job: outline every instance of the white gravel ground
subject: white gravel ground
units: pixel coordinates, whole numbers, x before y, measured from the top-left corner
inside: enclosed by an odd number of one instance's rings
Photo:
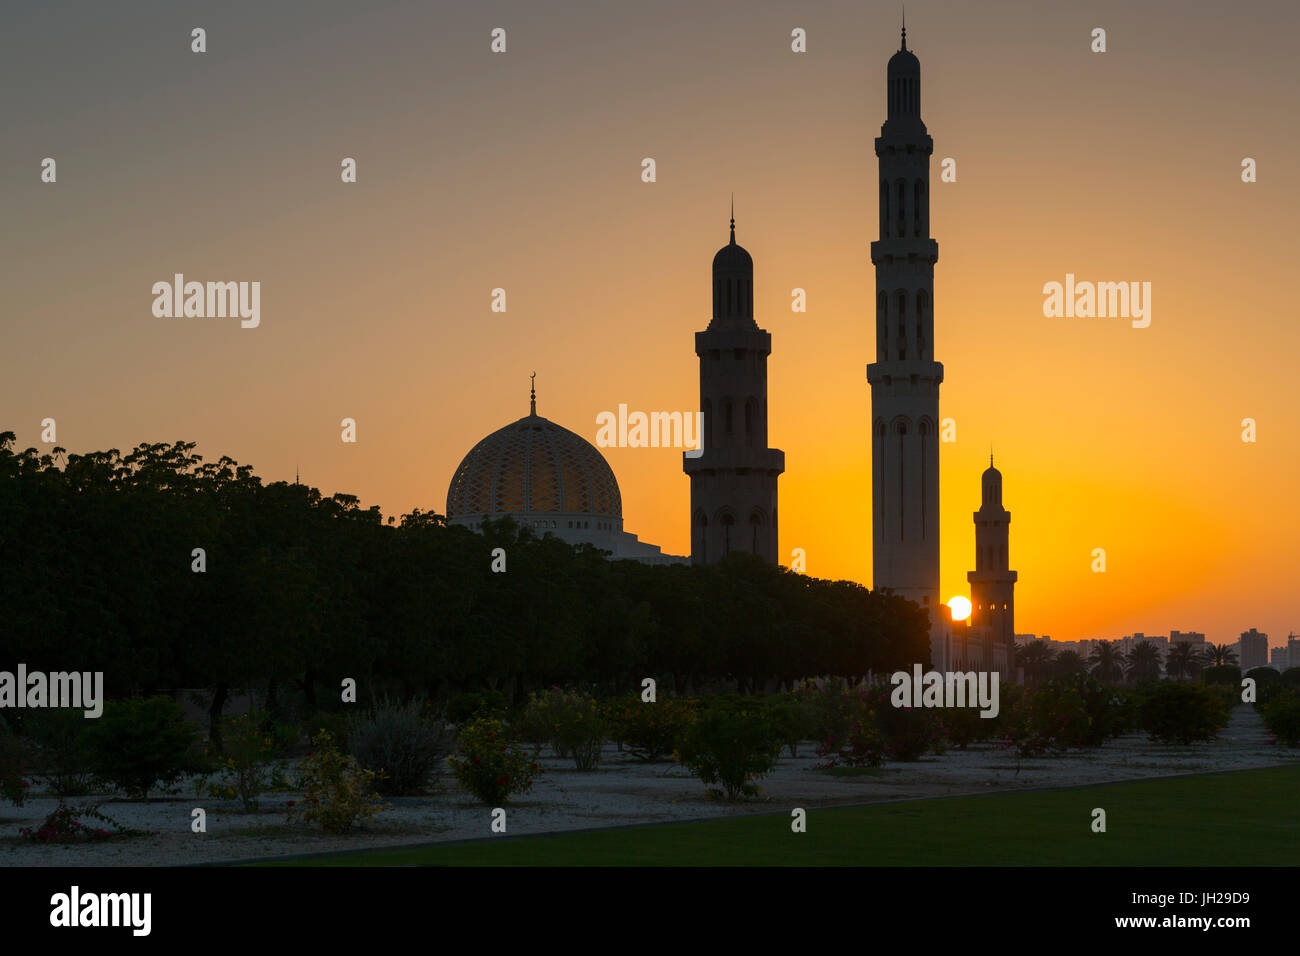
[[[1186,747],[1158,746],[1139,734],[1118,739],[1098,750],[1020,761],[1013,754],[986,745],[929,757],[915,763],[891,763],[868,775],[836,777],[813,769],[818,760],[806,744],[792,760],[786,751],[775,772],[763,780],[760,798],[738,805],[707,800],[703,784],[672,763],[641,764],[607,746],[600,769],[584,773],[544,753],[540,759],[547,771],[530,792],[507,805],[507,832],[513,835],[732,815],[928,796],[1080,785],[1201,772],[1243,769],[1300,763],[1300,752],[1273,745],[1254,708],[1238,706],[1225,733],[1214,742]],[[235,803],[198,798],[191,789],[143,804],[103,795],[69,802],[102,802],[101,811],[128,827],[152,831],[150,835],[91,844],[42,846],[20,839],[18,827],[38,825],[57,805],[56,798],[40,795],[39,780],[24,808],[0,805],[0,866],[90,866],[191,864],[488,837],[492,809],[476,803],[445,774],[430,795],[390,800],[392,806],[359,830],[339,837],[285,822],[283,803],[302,794],[266,794],[262,812],[245,815]],[[207,811],[207,834],[191,833],[191,810],[199,806]]]

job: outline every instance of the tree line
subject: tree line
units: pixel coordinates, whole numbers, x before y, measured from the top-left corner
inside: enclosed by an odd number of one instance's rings
[[[503,690],[518,700],[537,687],[581,684],[615,693],[636,688],[645,676],[686,691],[711,681],[731,681],[743,692],[814,675],[858,677],[930,660],[925,612],[912,602],[849,582],[812,578],[738,554],[708,567],[613,561],[589,545],[575,547],[507,521],[486,523],[483,534],[445,524],[443,516],[419,510],[385,522],[377,505],[363,510],[355,497],[284,482],[264,484],[251,468],[227,457],[205,462],[191,442],[141,444],[124,456],[116,449],[79,455],[14,450],[15,434],[3,432],[0,443],[0,668],[102,671],[110,698],[190,688],[211,688],[217,714],[234,688],[291,689],[311,706],[337,694],[343,677],[376,691],[437,696],[482,689]],[[506,550],[506,572],[492,571],[495,548]],[[204,571],[196,571],[195,549],[203,549]]]

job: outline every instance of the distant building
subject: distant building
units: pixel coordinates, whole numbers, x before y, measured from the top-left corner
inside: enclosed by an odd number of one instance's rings
[[[1238,645],[1238,654],[1239,664],[1243,672],[1256,667],[1267,666],[1269,658],[1268,634],[1258,632],[1254,627],[1248,631],[1241,633]]]
[[[1175,630],[1171,630],[1169,638],[1169,644],[1181,642],[1202,645],[1206,643],[1204,633],[1196,632],[1182,632]]]
[[[1280,646],[1271,649],[1270,656],[1270,666],[1280,671],[1286,670],[1289,665],[1289,657],[1288,648]]]

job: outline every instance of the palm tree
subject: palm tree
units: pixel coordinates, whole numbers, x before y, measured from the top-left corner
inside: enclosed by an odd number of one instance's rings
[[[1068,676],[1084,671],[1086,667],[1086,663],[1076,651],[1069,650],[1061,653],[1055,659],[1055,670],[1059,675]]]
[[[1016,664],[1024,669],[1027,686],[1034,686],[1047,671],[1055,654],[1055,650],[1043,641],[1034,640],[1019,646],[1016,652]]]
[[[1123,676],[1122,656],[1115,641],[1098,641],[1087,661],[1091,666],[1091,674],[1103,683],[1111,684],[1119,682]]]
[[[1145,641],[1139,641],[1124,657],[1125,666],[1128,678],[1135,683],[1147,680],[1159,680],[1161,668],[1159,649],[1154,645]]]
[[[1166,658],[1165,669],[1168,676],[1176,680],[1180,680],[1184,678],[1194,678],[1199,675],[1203,665],[1203,657],[1191,643],[1180,641],[1173,644]]]
[[[1238,663],[1237,655],[1230,645],[1224,644],[1209,644],[1206,649],[1205,654],[1208,659],[1212,661],[1214,665],[1234,665]]]

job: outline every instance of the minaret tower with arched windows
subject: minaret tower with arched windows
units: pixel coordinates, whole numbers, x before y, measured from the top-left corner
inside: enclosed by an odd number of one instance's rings
[[[872,403],[873,579],[875,589],[889,589],[930,609],[939,606],[939,386],[943,379],[943,365],[934,360],[933,274],[938,255],[937,242],[930,237],[929,200],[929,164],[934,145],[920,116],[920,62],[907,48],[904,27],[900,50],[889,59],[887,74],[887,119],[874,143],[879,162],[879,239],[871,243],[871,258],[876,271],[876,360],[867,367]],[[931,609],[932,635],[942,624],[938,611]]]
[[[695,350],[700,362],[700,397],[703,420],[702,451],[685,453],[683,467],[691,482],[691,563],[713,563],[735,550],[753,553],[772,563],[778,563],[777,478],[784,470],[784,452],[768,447],[766,360],[771,351],[771,335],[756,325],[753,308],[753,260],[747,251],[736,243],[733,208],[730,243],[716,253],[712,264],[713,316],[705,331],[695,333]]]
[[[1014,586],[1018,576],[1016,571],[1009,570],[1009,532],[1010,514],[1002,505],[1002,474],[994,467],[991,453],[989,467],[982,475],[982,501],[980,509],[973,514],[976,527],[976,569],[967,574],[971,587],[971,615],[967,625],[993,650],[993,656],[984,656],[986,661],[997,659],[997,647],[1009,655],[1014,642]],[[1012,662],[1007,657],[1006,667]]]

